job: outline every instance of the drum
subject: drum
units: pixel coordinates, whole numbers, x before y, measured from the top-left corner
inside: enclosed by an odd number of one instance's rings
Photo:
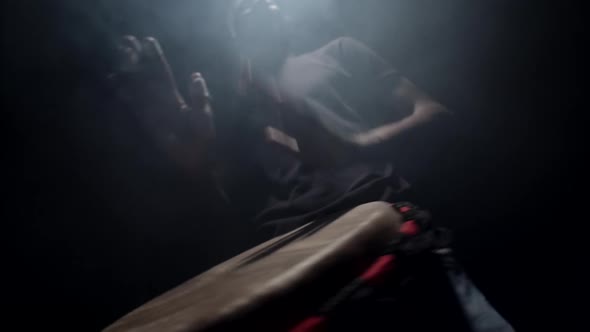
[[[168,331],[172,332],[221,331],[286,331],[311,314],[325,301],[367,268],[400,233],[402,217],[388,202],[373,202],[361,205],[331,220],[311,222],[293,231],[270,240],[222,263],[147,303],[123,317],[105,329],[106,332],[132,331]]]

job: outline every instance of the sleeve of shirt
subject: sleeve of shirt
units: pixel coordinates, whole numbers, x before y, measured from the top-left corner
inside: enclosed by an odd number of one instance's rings
[[[354,39],[347,37],[341,37],[327,45],[325,54],[349,77],[338,82],[345,88],[347,98],[354,103],[358,114],[362,114],[363,121],[371,128],[382,124],[398,121],[405,116],[397,107],[392,91],[402,78],[401,74],[389,63],[374,51],[364,44]]]
[[[399,78],[398,71],[390,64],[373,50],[361,42],[349,37],[343,37],[334,41],[331,52],[337,59],[342,67],[355,78],[379,81],[381,80],[392,81],[392,83]]]

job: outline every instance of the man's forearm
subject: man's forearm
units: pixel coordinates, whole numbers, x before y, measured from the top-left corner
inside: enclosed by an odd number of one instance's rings
[[[406,117],[401,120],[371,129],[363,133],[358,134],[355,138],[355,143],[363,146],[372,145],[391,140],[405,133],[413,130],[434,121],[443,114],[448,114],[449,112],[440,104],[432,102],[433,103],[425,103],[421,105],[416,105],[414,112],[410,116]]]

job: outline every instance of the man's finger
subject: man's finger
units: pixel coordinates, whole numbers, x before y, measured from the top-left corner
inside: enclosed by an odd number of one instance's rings
[[[189,93],[190,97],[191,105],[195,110],[203,111],[209,99],[210,95],[206,82],[202,75],[198,72],[194,72],[191,76],[189,84]]]
[[[146,56],[147,57],[154,60],[154,64],[157,68],[158,72],[162,73],[172,91],[174,97],[178,105],[180,110],[187,110],[188,106],[179,91],[172,71],[170,66],[166,58],[162,48],[158,41],[153,37],[145,37],[143,45],[143,50]]]
[[[139,64],[141,60],[142,50],[142,46],[138,39],[134,36],[130,35],[126,35],[121,38],[117,47],[119,54],[119,69],[123,72],[135,72],[139,70]]]

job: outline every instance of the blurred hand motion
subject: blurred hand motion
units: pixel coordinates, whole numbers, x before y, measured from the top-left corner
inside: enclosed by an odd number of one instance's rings
[[[147,37],[140,41],[137,37],[129,35],[122,37],[117,48],[119,61],[116,77],[119,96],[132,108],[144,128],[156,143],[167,154],[184,170],[196,177],[209,162],[209,146],[215,135],[213,120],[213,112],[209,102],[210,94],[204,77],[198,72],[191,74],[188,83],[189,96],[188,101],[180,93],[176,80],[162,48],[158,40],[152,37]]]

